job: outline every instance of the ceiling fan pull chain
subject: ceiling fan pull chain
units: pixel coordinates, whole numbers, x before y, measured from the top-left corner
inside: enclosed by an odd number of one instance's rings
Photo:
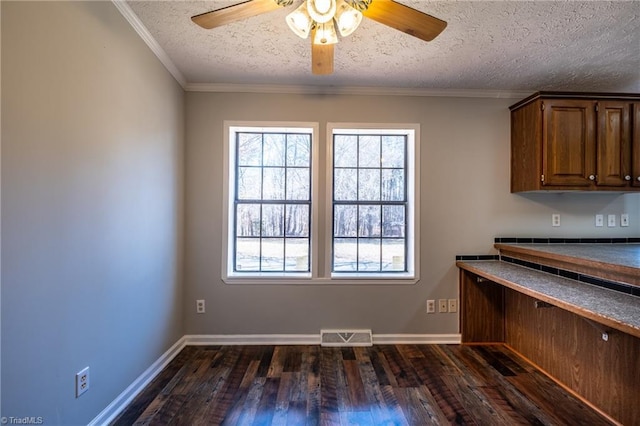
[[[294,2],[294,0],[274,0],[277,5],[282,7],[286,7],[292,5]]]
[[[346,0],[349,5],[355,9],[361,12],[362,12],[368,9],[373,0]]]

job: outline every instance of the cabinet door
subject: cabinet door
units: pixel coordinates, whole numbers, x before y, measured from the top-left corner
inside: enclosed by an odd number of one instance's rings
[[[632,146],[631,148],[633,160],[632,163],[632,169],[631,174],[633,185],[640,188],[640,103],[634,103],[632,109],[633,107],[632,142]]]
[[[595,156],[596,139],[595,128],[595,102],[587,100],[552,100],[543,101],[543,186],[592,186],[596,175]]]
[[[597,166],[597,186],[629,187],[631,179],[630,116],[630,108],[629,103],[620,101],[599,101],[597,107],[597,156],[596,160]]]

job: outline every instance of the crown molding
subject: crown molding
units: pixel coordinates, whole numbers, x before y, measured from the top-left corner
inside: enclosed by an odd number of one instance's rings
[[[240,93],[281,94],[289,94],[308,95],[312,94],[333,95],[389,96],[439,97],[480,98],[520,99],[530,95],[531,91],[484,90],[462,89],[440,89],[418,88],[406,88],[353,86],[349,87],[327,86],[281,85],[241,84],[208,83],[186,83],[185,91],[192,92]]]
[[[167,54],[158,43],[133,11],[124,0],[111,0],[115,6],[136,32],[152,51],[164,66],[180,85],[184,90],[187,85],[186,79]]]

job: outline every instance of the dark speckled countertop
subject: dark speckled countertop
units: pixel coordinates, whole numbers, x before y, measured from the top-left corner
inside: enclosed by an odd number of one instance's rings
[[[457,266],[489,280],[500,284],[535,298],[552,304],[607,326],[635,336],[640,338],[640,297],[630,295],[531,269],[501,261],[458,261]],[[565,245],[567,251],[573,250],[573,246]],[[639,246],[635,244],[635,250],[640,250]]]
[[[638,273],[640,276],[640,244],[635,244],[626,243],[622,244],[496,244],[496,246],[507,247],[515,247],[526,248],[550,254],[593,261],[596,262],[639,269]]]

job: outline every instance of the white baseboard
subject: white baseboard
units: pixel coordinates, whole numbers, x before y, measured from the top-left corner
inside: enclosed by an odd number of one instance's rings
[[[373,334],[373,345],[380,344],[461,344],[461,334]]]
[[[186,345],[186,336],[183,336],[157,360],[148,368],[130,385],[96,417],[89,423],[89,426],[96,426],[108,424],[114,420],[141,391],[164,369],[169,362],[175,358]]]
[[[250,335],[185,335],[186,345],[279,345],[320,345],[320,334],[300,334],[252,334]]]
[[[181,338],[145,371],[96,417],[90,422],[88,426],[96,426],[108,424],[114,420],[127,406],[163,369],[169,362],[175,358],[185,346],[220,345],[321,345],[320,334],[253,334],[251,335],[186,335]],[[373,345],[380,344],[461,344],[461,334],[372,334]]]

